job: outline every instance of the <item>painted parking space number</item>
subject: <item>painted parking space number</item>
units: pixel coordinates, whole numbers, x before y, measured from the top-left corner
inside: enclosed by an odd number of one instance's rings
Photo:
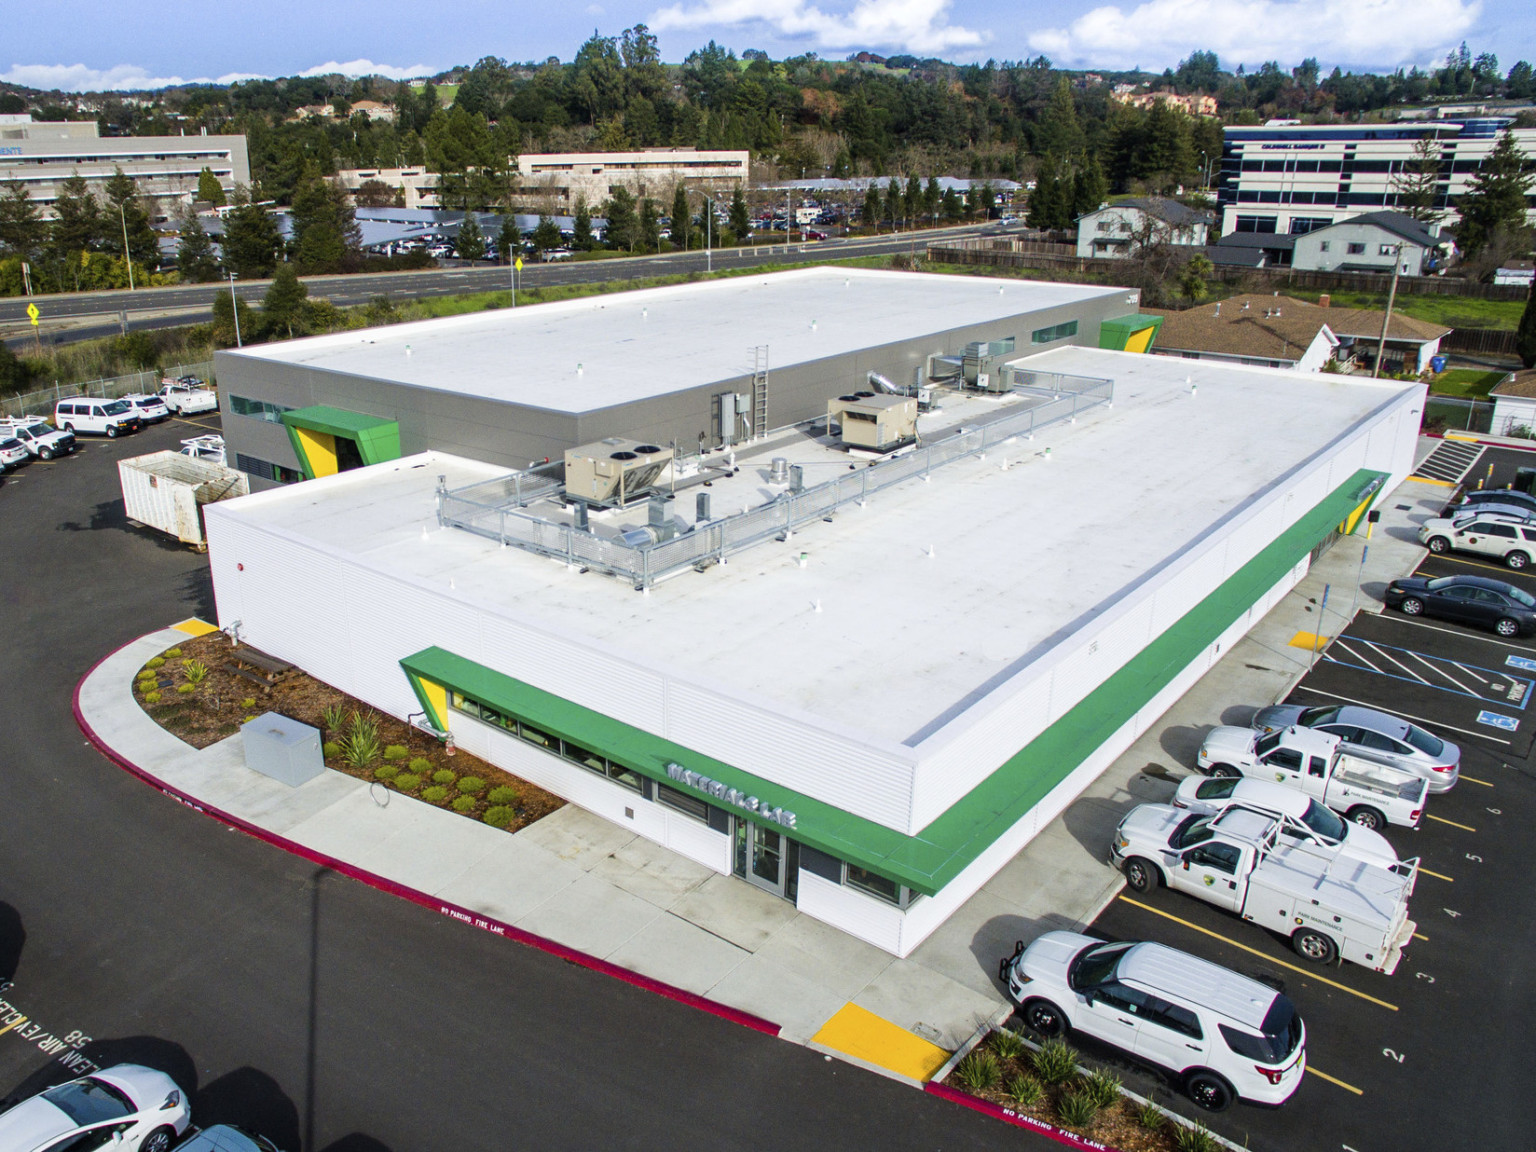
[[[1403,1064],[1407,1054],[1400,1054],[1389,1048],[1384,1048],[1382,1051],[1385,1056],[1399,1064]]]
[[[1435,978],[1428,974],[1421,972],[1416,972],[1416,978],[1431,984],[1435,983]]]

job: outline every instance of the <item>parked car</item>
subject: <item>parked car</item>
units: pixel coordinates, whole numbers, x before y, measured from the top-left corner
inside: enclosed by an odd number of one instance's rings
[[[177,1147],[179,1152],[279,1152],[275,1144],[266,1138],[233,1125],[222,1124],[199,1130]]]
[[[121,397],[141,419],[146,424],[158,423],[167,419],[171,412],[165,400],[157,394],[130,394]]]
[[[0,430],[0,470],[12,468],[28,461],[31,456],[24,444],[7,431]]]
[[[131,1064],[119,1064],[43,1091],[0,1115],[0,1148],[5,1152],[84,1152],[107,1148],[114,1152],[167,1152],[190,1125],[190,1110],[183,1092],[169,1076],[152,1068]]]
[[[1354,705],[1325,705],[1312,707],[1278,704],[1259,709],[1251,722],[1252,728],[1268,733],[1296,726],[1340,736],[1346,751],[1383,759],[1414,772],[1426,779],[1430,793],[1450,791],[1459,778],[1460,748],[1392,714]]]
[[[179,380],[164,382],[159,394],[170,410],[182,416],[215,410],[219,407],[217,393],[206,386],[202,380],[194,377],[184,377]]]
[[[1174,1073],[1195,1105],[1213,1112],[1223,1111],[1237,1099],[1280,1105],[1297,1090],[1305,1069],[1305,1027],[1289,998],[1256,980],[1156,942],[1104,942],[1074,932],[1052,931],[1002,959],[999,974],[1028,1026],[1044,1036],[1057,1036],[1074,1029],[1130,1053],[1139,1060]]]
[[[1441,516],[1451,517],[1464,510],[1478,510],[1487,505],[1522,508],[1536,516],[1536,495],[1516,489],[1482,489],[1467,492],[1451,503],[1441,512]]]
[[[1513,516],[1480,509],[1476,513],[1455,519],[1437,518],[1426,521],[1419,529],[1418,538],[1433,554],[1443,554],[1453,550],[1471,552],[1500,560],[1510,568],[1518,570],[1529,566],[1536,551],[1536,523],[1523,515]]]
[[[78,397],[56,403],[54,424],[61,429],[77,434],[97,434],[112,438],[138,430],[144,422],[124,400]]]
[[[1285,821],[1283,833],[1290,838],[1341,848],[1345,855],[1391,868],[1401,864],[1396,851],[1381,833],[1342,818],[1314,798],[1279,783],[1256,779],[1191,775],[1181,782],[1172,800],[1173,807],[1201,814],[1215,815],[1232,806],[1240,806],[1272,815]]]
[[[1529,635],[1536,630],[1536,598],[1504,582],[1484,577],[1458,575],[1440,578],[1406,577],[1392,581],[1382,596],[1387,607],[1397,609],[1410,616],[1426,615],[1489,628],[1506,637]]]
[[[41,418],[23,417],[0,421],[0,433],[21,443],[29,454],[45,461],[72,453],[76,446],[76,439],[73,433],[56,429]]]

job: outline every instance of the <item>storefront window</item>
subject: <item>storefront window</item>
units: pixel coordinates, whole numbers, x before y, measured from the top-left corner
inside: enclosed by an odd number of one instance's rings
[[[901,905],[901,888],[895,881],[848,862],[846,872],[846,885],[897,905]]]
[[[701,821],[708,821],[709,806],[705,801],[658,782],[656,789],[658,802]]]

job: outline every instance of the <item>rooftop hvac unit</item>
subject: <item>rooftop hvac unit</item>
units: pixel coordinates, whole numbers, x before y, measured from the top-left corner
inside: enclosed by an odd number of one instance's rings
[[[1014,356],[1015,340],[1011,337],[1001,340],[972,342],[966,345],[963,357],[963,376],[967,386],[989,392],[1006,392],[1010,388],[1003,383],[1001,368],[1006,361]]]
[[[918,402],[915,397],[857,394],[828,401],[828,420],[837,419],[840,424],[842,444],[853,450],[888,452],[914,442],[916,438]]]
[[[674,454],[669,448],[616,437],[570,449],[565,452],[565,490],[568,499],[599,507],[623,507],[647,496]]]

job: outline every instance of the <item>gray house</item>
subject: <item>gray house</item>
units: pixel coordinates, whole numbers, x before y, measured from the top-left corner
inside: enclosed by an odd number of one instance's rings
[[[1135,197],[1124,199],[1085,214],[1078,219],[1077,255],[1081,258],[1117,258],[1131,256],[1137,248],[1156,243],[1196,246],[1205,246],[1214,218],[1212,213],[1190,208],[1174,200],[1157,197]]]
[[[1417,221],[1400,212],[1379,211],[1352,217],[1295,237],[1292,266],[1298,270],[1392,273],[1395,261],[1402,275],[1423,275],[1433,270],[1442,242]]]

